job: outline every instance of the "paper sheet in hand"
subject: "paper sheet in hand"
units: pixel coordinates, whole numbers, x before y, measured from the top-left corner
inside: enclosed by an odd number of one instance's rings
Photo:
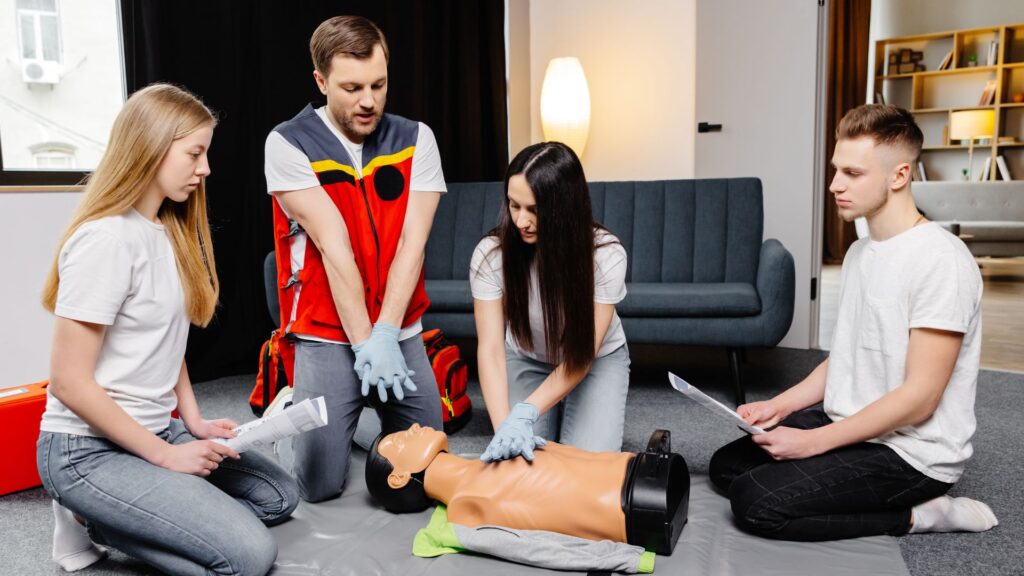
[[[251,421],[234,429],[238,436],[228,439],[214,439],[216,441],[226,445],[240,453],[251,449],[270,445],[278,440],[327,425],[328,420],[324,398],[321,396],[316,398],[303,400],[272,416]]]
[[[669,371],[668,377],[672,387],[720,416],[731,421],[745,431],[751,434],[759,434],[764,433],[764,430],[756,426],[751,425],[746,422],[733,410],[707,395]]]

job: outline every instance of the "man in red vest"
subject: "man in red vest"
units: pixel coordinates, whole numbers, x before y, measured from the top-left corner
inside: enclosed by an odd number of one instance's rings
[[[367,401],[379,412],[384,432],[403,430],[416,423],[437,428],[442,426],[440,404],[433,375],[422,344],[420,318],[429,304],[423,280],[424,249],[441,194],[446,191],[437,145],[430,129],[425,124],[383,112],[388,88],[388,47],[382,31],[367,18],[341,15],[324,21],[314,32],[310,44],[315,79],[328,104],[322,107],[306,106],[297,116],[277,126],[267,138],[265,168],[268,190],[274,199],[274,224],[282,330],[295,342],[294,401],[324,395],[328,411],[328,426],[295,437],[293,467],[303,499],[314,502],[338,496],[345,487],[351,444],[360,412]]]

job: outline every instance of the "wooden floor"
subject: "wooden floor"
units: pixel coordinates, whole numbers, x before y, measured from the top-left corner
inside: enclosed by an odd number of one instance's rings
[[[1024,372],[1024,258],[977,258],[984,282],[984,292],[982,302],[982,335],[981,368]],[[837,312],[840,276],[840,265],[822,265],[819,340],[824,350],[830,347]]]

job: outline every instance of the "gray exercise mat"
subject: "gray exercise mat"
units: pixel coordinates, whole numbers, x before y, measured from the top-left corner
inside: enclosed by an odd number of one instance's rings
[[[279,544],[279,555],[272,575],[445,575],[584,574],[531,568],[492,558],[467,554],[453,554],[431,559],[415,557],[411,553],[414,534],[428,523],[432,510],[414,514],[393,515],[374,505],[365,487],[364,478],[365,453],[357,450],[353,454],[349,485],[341,498],[318,504],[301,503],[290,521],[271,529]],[[734,526],[727,500],[713,491],[706,477],[698,475],[692,479],[688,522],[672,556],[657,556],[654,574],[793,576],[820,576],[823,572],[833,576],[909,576],[895,538],[883,536],[824,543],[779,542],[746,535]]]

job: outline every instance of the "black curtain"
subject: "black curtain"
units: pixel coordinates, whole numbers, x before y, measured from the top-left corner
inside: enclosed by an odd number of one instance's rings
[[[390,50],[388,111],[427,123],[436,135],[447,182],[501,180],[508,161],[504,45],[504,8],[502,0],[441,0],[365,2],[294,0],[288,2],[183,0],[163,1],[122,0],[126,53],[126,77],[130,91],[158,81],[177,83],[197,94],[220,117],[210,152],[212,173],[206,185],[217,267],[221,282],[221,306],[209,328],[191,330],[187,358],[193,381],[256,371],[259,346],[274,328],[266,308],[262,277],[262,259],[273,249],[271,207],[263,174],[264,140],[273,126],[294,116],[307,102],[324,103],[313,79],[308,43],[313,30],[323,20],[339,14],[362,14],[377,23],[386,35]]]

